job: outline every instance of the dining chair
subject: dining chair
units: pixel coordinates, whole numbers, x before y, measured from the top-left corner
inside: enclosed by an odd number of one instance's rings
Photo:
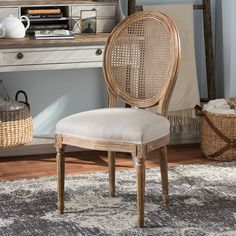
[[[104,75],[108,93],[109,103],[109,108],[99,109],[78,113],[67,117],[59,121],[56,126],[55,145],[57,152],[58,190],[58,209],[62,214],[64,211],[64,194],[65,160],[64,152],[66,145],[70,145],[88,149],[108,151],[109,193],[110,197],[115,197],[115,153],[120,152],[131,153],[135,159],[137,194],[137,222],[139,227],[144,227],[144,207],[145,185],[145,162],[149,153],[155,150],[160,150],[160,163],[162,186],[162,197],[165,205],[168,205],[168,183],[167,146],[169,139],[170,124],[166,116],[169,102],[176,81],[180,59],[180,41],[178,32],[174,23],[169,17],[161,13],[148,11],[136,13],[126,18],[115,27],[108,40],[104,52],[103,67]],[[120,98],[124,102],[131,105],[131,108],[116,108],[116,98]],[[158,104],[158,114],[152,112],[144,108],[155,106]]]

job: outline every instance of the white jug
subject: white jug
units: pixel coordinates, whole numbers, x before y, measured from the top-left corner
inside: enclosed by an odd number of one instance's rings
[[[20,19],[17,18],[12,15],[9,16],[4,18],[1,23],[0,30],[0,37],[9,38],[24,38],[26,30],[28,29],[30,25],[30,21],[28,17],[23,15]],[[27,21],[27,26],[25,27],[21,20],[24,19]],[[1,33],[2,31],[2,35]]]
[[[5,34],[5,29],[0,23],[0,38],[3,38]]]

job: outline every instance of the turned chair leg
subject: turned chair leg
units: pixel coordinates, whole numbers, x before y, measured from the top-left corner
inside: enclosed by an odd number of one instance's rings
[[[57,153],[56,157],[57,161],[57,175],[58,193],[58,209],[61,214],[65,213],[64,212],[64,190],[65,172],[65,158],[64,153],[65,145],[62,145],[62,142],[58,137],[55,144]]]
[[[167,154],[167,147],[165,146],[160,149],[160,168],[161,172],[162,190],[162,195],[164,206],[167,206],[169,202],[168,184],[168,171]]]
[[[144,206],[145,188],[145,169],[146,151],[146,147],[144,146],[138,146],[138,152],[136,157],[136,161],[135,165],[136,169],[136,174],[137,192],[137,219],[138,227],[143,228],[144,226]]]
[[[109,151],[108,154],[108,160],[109,176],[109,196],[111,197],[115,197],[115,152],[113,152]]]

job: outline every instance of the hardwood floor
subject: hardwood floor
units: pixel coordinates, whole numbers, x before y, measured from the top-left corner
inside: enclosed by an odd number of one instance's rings
[[[47,155],[43,155],[8,157],[0,157],[0,180],[10,180],[22,178],[29,178],[47,176],[56,176],[56,163],[55,154],[49,154]],[[66,153],[66,174],[73,174],[93,172],[100,171],[107,171],[107,152],[85,151],[82,152],[72,153]],[[168,159],[169,167],[176,166],[182,164],[205,163],[210,162],[202,155],[199,144],[194,144],[190,145],[186,145],[172,146],[168,147]],[[131,156],[127,154],[119,153],[116,159],[116,169],[119,170],[128,169],[132,168]],[[159,160],[157,157],[158,153],[152,152],[150,156],[146,163],[147,168],[155,167],[159,167]]]

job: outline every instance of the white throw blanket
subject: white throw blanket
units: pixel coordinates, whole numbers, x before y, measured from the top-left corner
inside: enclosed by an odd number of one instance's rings
[[[231,108],[226,99],[217,99],[209,101],[205,106],[204,104],[203,110],[205,110],[209,112],[220,114],[235,114],[236,116],[236,111],[235,109],[231,109]]]
[[[180,35],[181,45],[181,59],[179,75],[173,92],[169,106],[169,110],[168,117],[171,123],[172,131],[178,133],[181,128],[186,136],[191,135],[191,133],[198,133],[198,122],[196,121],[194,125],[193,119],[195,119],[195,114],[194,107],[196,104],[200,104],[200,98],[199,94],[197,77],[196,66],[195,51],[194,40],[194,36],[193,9],[193,4],[163,4],[159,5],[144,5],[142,10],[153,10],[162,12],[170,17],[175,23],[178,29]]]

